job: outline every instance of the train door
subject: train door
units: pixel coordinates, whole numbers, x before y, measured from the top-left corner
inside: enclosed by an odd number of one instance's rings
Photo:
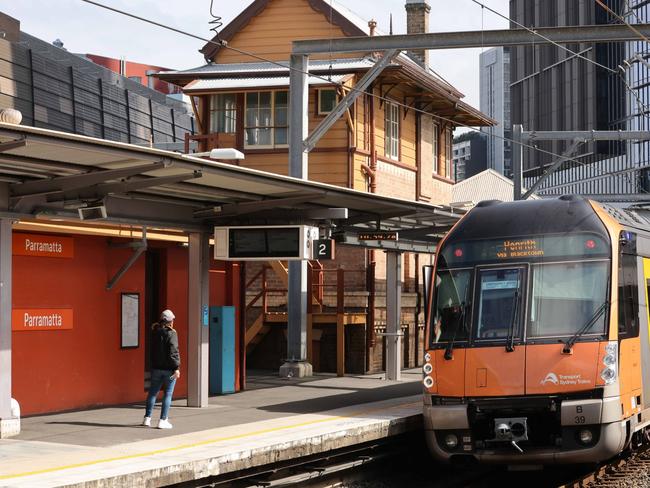
[[[645,296],[644,284],[646,280],[639,280],[639,268],[643,268],[643,261],[635,254],[627,254],[627,248],[622,246],[622,251],[619,256],[618,303],[618,327],[620,359],[619,369],[621,401],[624,418],[636,414],[641,403],[642,378],[643,372],[640,337],[640,312],[644,309],[639,306],[646,300],[640,300],[640,291]],[[630,246],[635,253],[635,246]]]
[[[525,315],[525,288],[527,272],[527,266],[495,267],[477,267],[476,275],[473,310],[472,347],[467,349],[465,367],[465,396],[495,396],[524,394],[526,349],[523,343],[523,319]]]
[[[643,264],[639,270],[639,281],[640,285],[639,289],[640,299],[639,306],[640,327],[639,331],[640,337],[641,369],[642,373],[643,397],[643,404],[646,409],[650,400],[650,258],[642,258]]]

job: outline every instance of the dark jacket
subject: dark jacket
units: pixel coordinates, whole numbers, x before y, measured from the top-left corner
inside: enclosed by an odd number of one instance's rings
[[[172,370],[178,369],[180,365],[180,356],[178,346],[178,338],[175,330],[165,326],[156,325],[152,333],[151,352],[151,366],[153,369]]]

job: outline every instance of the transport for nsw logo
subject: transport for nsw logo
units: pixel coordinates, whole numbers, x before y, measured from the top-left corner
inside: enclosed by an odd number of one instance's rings
[[[558,385],[559,384],[559,380],[556,374],[552,372],[549,372],[546,376],[540,383],[541,385],[545,385],[548,383],[550,383],[554,385]]]

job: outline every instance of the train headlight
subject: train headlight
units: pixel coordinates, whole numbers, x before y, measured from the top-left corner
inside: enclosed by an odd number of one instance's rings
[[[458,444],[458,437],[454,434],[448,434],[447,436],[446,434],[444,441],[447,448],[447,449],[452,450],[456,448]]]
[[[615,382],[617,378],[618,347],[618,343],[614,342],[611,342],[606,345],[605,350],[605,355],[603,358],[603,365],[606,367],[601,372],[600,376],[606,384],[611,384]]]
[[[431,376],[427,376],[423,379],[423,383],[426,388],[430,388],[433,386],[434,382],[433,378],[429,377]]]
[[[593,434],[591,430],[589,429],[583,429],[579,431],[578,437],[580,442],[585,445],[591,444],[593,440]]]
[[[606,384],[611,384],[615,382],[616,380],[616,372],[615,370],[610,368],[605,368],[601,373],[601,377],[605,383]]]
[[[424,364],[423,369],[423,370],[426,375],[430,374],[433,370],[433,366],[429,363],[428,362]]]
[[[431,360],[431,355],[428,351],[426,354],[425,352],[424,358],[425,362],[430,362]]]

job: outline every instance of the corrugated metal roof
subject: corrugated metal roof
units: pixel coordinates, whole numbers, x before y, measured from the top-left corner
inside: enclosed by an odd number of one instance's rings
[[[289,87],[290,82],[290,78],[288,77],[269,77],[259,78],[255,77],[249,78],[227,78],[205,79],[199,79],[192,82],[185,87],[184,91],[190,93],[211,90],[243,89],[250,88],[254,88],[258,89],[277,87]],[[331,82],[318,77],[309,77],[309,85],[330,85],[342,83],[350,75],[331,75]]]
[[[456,184],[452,188],[452,206],[458,206],[462,203],[464,207],[470,207],[476,205],[479,201],[490,200],[513,201],[514,197],[514,184],[512,180],[504,176],[492,169],[488,169],[482,172]],[[540,199],[535,195],[531,195],[529,199]]]
[[[241,74],[264,73],[281,73],[289,71],[289,62],[281,61],[277,63],[267,62],[218,64],[212,63],[202,66],[186,70],[170,71],[158,73],[164,75],[226,75]],[[325,70],[329,70],[330,64],[334,71],[349,70],[351,71],[371,68],[376,62],[367,56],[362,58],[357,58],[326,60],[310,60],[309,67],[310,71]]]

